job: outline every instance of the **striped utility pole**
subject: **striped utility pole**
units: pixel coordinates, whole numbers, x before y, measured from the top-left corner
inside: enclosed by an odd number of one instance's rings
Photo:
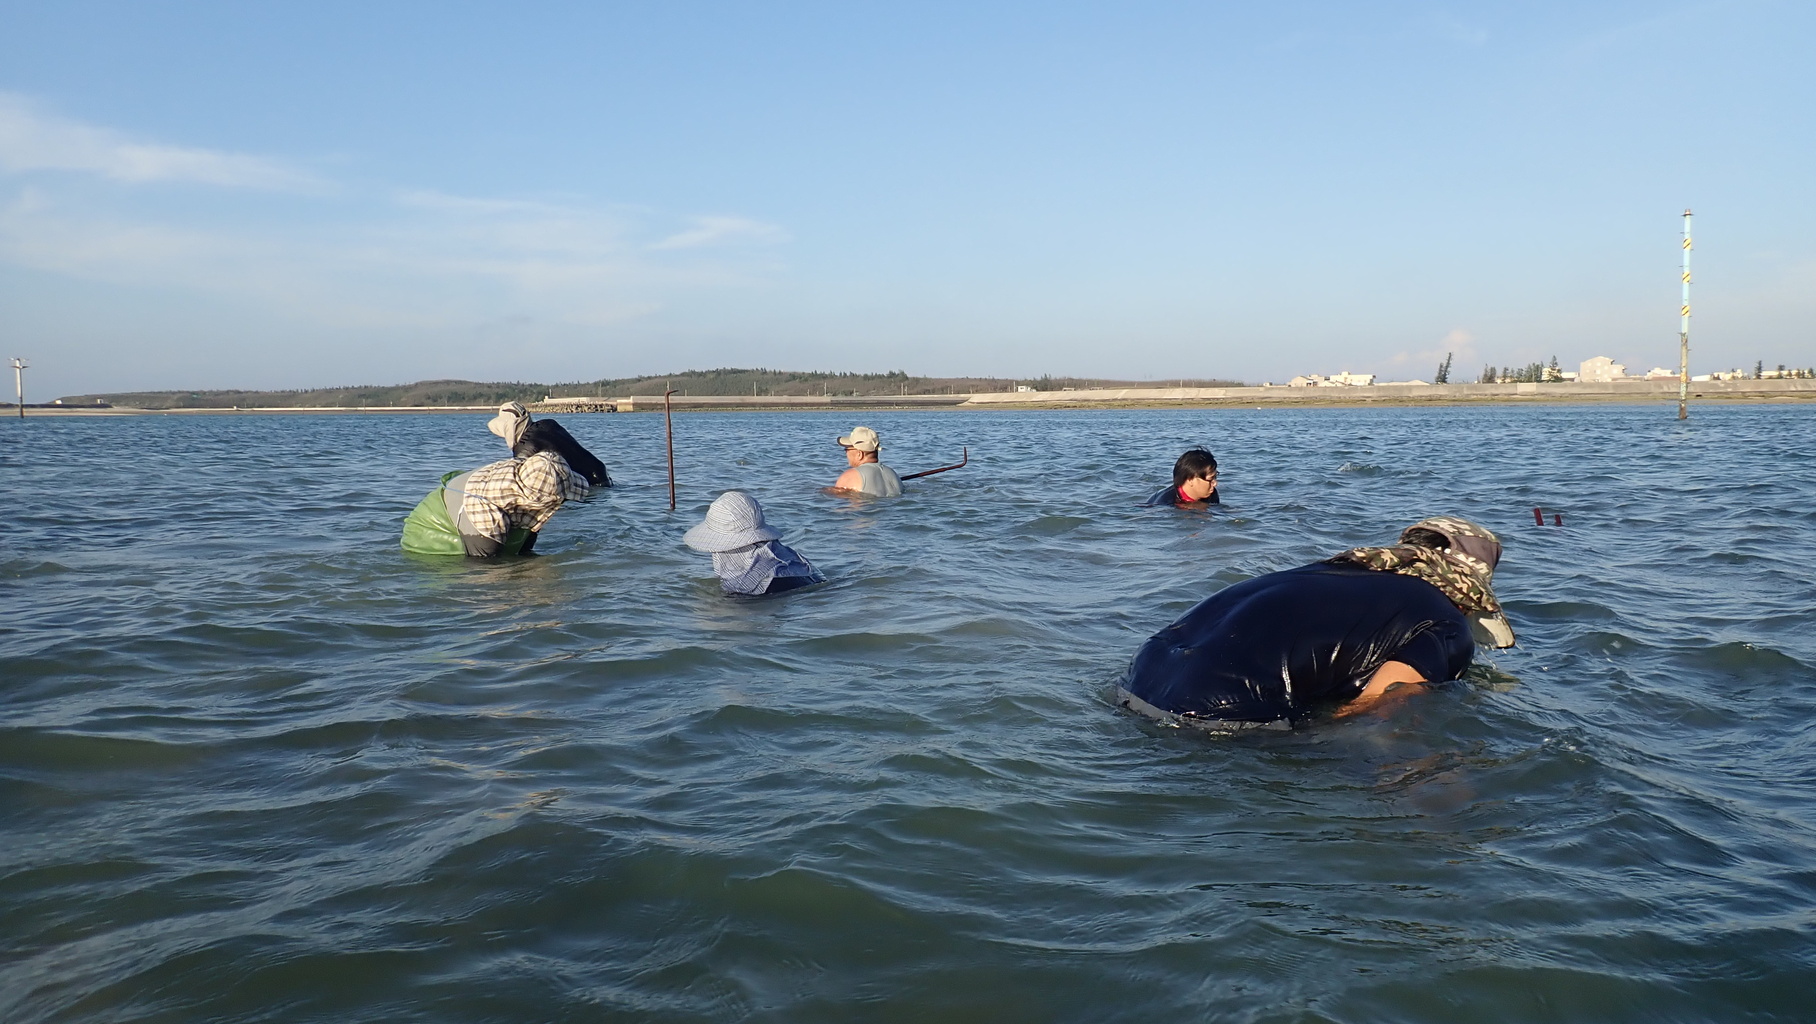
[[[1680,316],[1680,387],[1678,419],[1687,420],[1687,400],[1690,377],[1688,366],[1688,345],[1691,310],[1690,302],[1692,237],[1691,232],[1691,211],[1687,209],[1683,213],[1682,270],[1682,302]]]
[[[21,421],[24,417],[24,410],[22,376],[22,371],[30,365],[20,358],[14,357],[11,362],[15,372],[18,415]]]

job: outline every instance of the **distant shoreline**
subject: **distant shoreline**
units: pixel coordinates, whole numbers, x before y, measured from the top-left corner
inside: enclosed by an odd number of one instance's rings
[[[860,396],[671,396],[673,412],[764,411],[1047,409],[1274,407],[1413,407],[1430,405],[1625,404],[1671,401],[1678,396],[1678,381],[1589,383],[1413,385],[1398,384],[1345,387],[1292,387],[1144,388],[942,395]],[[436,406],[300,406],[146,409],[128,407],[26,406],[26,416],[257,415],[284,414],[379,414],[402,413],[475,414],[492,412],[496,405]],[[1816,379],[1779,379],[1696,382],[1692,385],[1689,401],[1754,404],[1816,402]],[[613,399],[591,398],[553,399],[528,405],[533,412],[566,414],[661,411],[664,399],[657,395]],[[0,416],[17,416],[16,405],[0,405]]]
[[[44,416],[153,416],[168,415],[327,414],[464,413],[496,412],[496,406],[393,406],[329,407],[308,406],[290,407],[231,407],[221,408],[205,407],[150,409],[126,406],[37,406],[26,404],[25,418]],[[17,404],[0,405],[0,418],[18,418]]]
[[[1678,380],[1633,380],[1602,383],[1573,382],[1429,385],[1401,384],[1324,387],[1290,387],[1284,386],[1183,389],[1127,389],[1119,391],[984,395],[972,396],[965,407],[1040,408],[1315,407],[1414,407],[1430,405],[1625,404],[1675,401],[1679,392]],[[1689,394],[1689,402],[1763,403],[1816,402],[1816,378],[1693,382]]]

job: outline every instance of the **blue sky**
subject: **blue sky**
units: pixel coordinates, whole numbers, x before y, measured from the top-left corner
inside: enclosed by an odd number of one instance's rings
[[[1680,211],[1697,210],[1693,369],[1816,362],[1816,6],[1788,2],[1432,4],[910,4],[0,3],[0,355],[26,356],[33,395],[180,387],[304,387],[438,378],[574,380],[727,365],[955,374],[1271,378],[1343,370],[1428,379],[1447,350],[1464,376],[1494,365],[1610,354],[1636,370],[1676,361]]]

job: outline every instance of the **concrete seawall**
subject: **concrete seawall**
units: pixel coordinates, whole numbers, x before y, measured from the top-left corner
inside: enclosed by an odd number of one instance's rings
[[[692,396],[677,394],[670,397],[674,411],[729,410],[795,410],[947,408],[961,405],[974,396],[964,394],[948,395],[804,396]],[[657,395],[620,398],[555,398],[529,406],[532,412],[556,413],[564,411],[581,412],[637,412],[660,411],[664,408],[664,397]]]
[[[1669,401],[1677,396],[1679,382],[1636,380],[1605,383],[1558,382],[1554,383],[1417,385],[1399,384],[1346,387],[1290,387],[1146,388],[939,395],[866,396],[671,396],[675,411],[980,408],[1045,408],[1111,406],[1323,405],[1328,406],[1408,405],[1433,403],[1576,402]],[[1786,401],[1816,401],[1816,379],[1699,381],[1691,385],[1691,400]],[[663,409],[662,396],[637,396],[618,399],[555,399],[533,405],[531,410],[546,413],[594,411],[646,412]]]
[[[671,396],[675,411],[788,411],[1022,408],[1281,406],[1403,406],[1429,404],[1523,403],[1667,402],[1677,398],[1678,382],[1633,380],[1607,383],[1558,383],[1417,385],[1402,384],[1330,387],[1145,388],[937,395],[811,396]],[[125,407],[27,406],[26,415],[260,414],[285,413],[335,414],[356,413],[490,413],[496,406],[191,408],[152,410]],[[1816,402],[1816,379],[1699,381],[1691,384],[1691,402]],[[528,405],[535,414],[556,414],[661,411],[662,395],[619,398],[557,398]],[[0,406],[4,415],[17,415],[11,403]]]
[[[1638,380],[1606,383],[1557,382],[1553,383],[1418,385],[1403,384],[1333,387],[1262,387],[1115,389],[1081,391],[998,393],[969,396],[964,406],[1029,407],[1089,406],[1115,404],[1138,405],[1407,405],[1431,403],[1659,401],[1677,398],[1679,382]],[[1700,381],[1691,384],[1690,400],[1816,401],[1816,379]]]

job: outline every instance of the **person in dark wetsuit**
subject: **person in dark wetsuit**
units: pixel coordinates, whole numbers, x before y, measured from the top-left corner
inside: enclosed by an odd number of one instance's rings
[[[1210,451],[1202,448],[1194,448],[1183,453],[1175,463],[1172,485],[1157,492],[1143,503],[1147,506],[1176,506],[1201,507],[1220,503],[1217,487],[1218,476],[1216,459]]]
[[[1491,576],[1500,554],[1499,540],[1487,529],[1454,517],[1436,517],[1408,527],[1395,547],[1352,549],[1329,560],[1248,580],[1213,595],[1146,642],[1133,659],[1117,698],[1123,706],[1171,723],[1223,728],[1270,723],[1294,724],[1329,706],[1345,705],[1342,714],[1372,706],[1397,684],[1456,680],[1470,665],[1476,640],[1499,647],[1513,646],[1514,636],[1491,590]]]

